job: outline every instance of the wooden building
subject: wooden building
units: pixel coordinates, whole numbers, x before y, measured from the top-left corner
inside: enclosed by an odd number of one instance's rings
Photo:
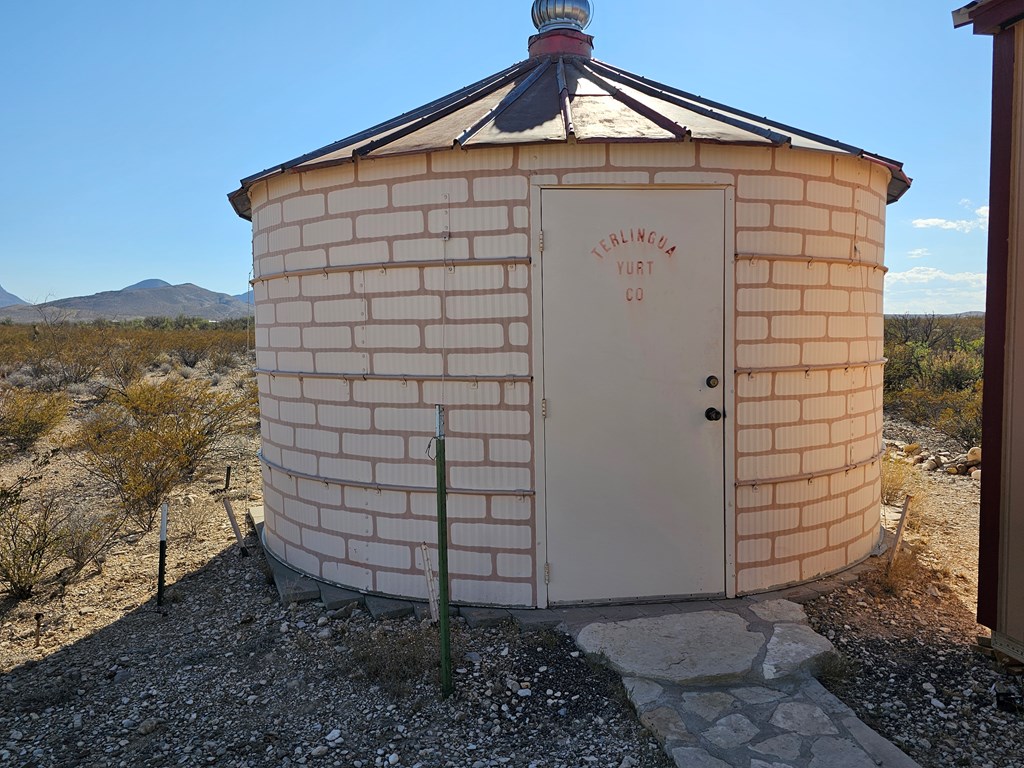
[[[1024,233],[1021,228],[1024,223],[1024,127],[1024,0],[980,0],[953,12],[955,26],[972,26],[975,34],[993,36],[993,88],[989,243],[985,335],[985,360],[983,438],[985,468],[981,496],[978,621],[993,630],[993,646],[1024,660],[1024,473],[1020,464],[1024,459]]]

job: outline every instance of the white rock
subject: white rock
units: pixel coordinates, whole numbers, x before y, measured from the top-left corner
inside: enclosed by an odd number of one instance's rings
[[[335,728],[327,734],[326,740],[330,742],[337,741],[341,737],[341,733],[340,729]]]

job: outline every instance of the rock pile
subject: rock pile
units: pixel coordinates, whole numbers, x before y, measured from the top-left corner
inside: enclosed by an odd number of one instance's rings
[[[953,454],[943,451],[932,453],[925,449],[918,443],[901,443],[893,440],[889,447],[895,447],[900,458],[908,464],[919,466],[924,471],[941,471],[951,475],[969,476],[977,480],[981,479],[982,452],[980,447],[973,447],[965,453]]]

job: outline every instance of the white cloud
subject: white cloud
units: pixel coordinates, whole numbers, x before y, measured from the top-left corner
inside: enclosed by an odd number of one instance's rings
[[[956,273],[948,273],[934,267],[914,267],[904,272],[889,272],[886,277],[887,284],[895,284],[904,283],[911,284],[930,283],[938,281],[960,284],[971,287],[985,288],[987,283],[987,273],[972,273],[968,272]]]
[[[886,277],[885,311],[889,313],[928,313],[949,314],[973,311],[983,311],[985,307],[987,277],[985,273],[974,273],[970,272],[950,273],[931,267],[914,267],[903,272],[889,272]]]
[[[987,230],[989,217],[989,206],[981,206],[974,211],[975,219],[957,219],[953,220],[941,218],[925,218],[912,220],[912,225],[916,228],[934,228],[958,231],[964,233],[968,233],[978,230]]]
[[[907,253],[907,257],[911,259],[917,259],[926,257],[931,255],[930,249],[925,248],[918,248],[912,250]]]

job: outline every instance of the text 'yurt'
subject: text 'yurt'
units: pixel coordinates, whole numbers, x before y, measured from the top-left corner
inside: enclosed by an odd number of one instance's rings
[[[536,0],[528,59],[419,109],[244,180],[229,197],[238,215],[252,220],[266,548],[290,567],[323,581],[370,593],[425,599],[423,544],[436,565],[435,468],[430,455],[436,404],[446,405],[451,589],[455,602],[523,606],[747,594],[801,582],[844,569],[868,556],[879,536],[885,209],[910,187],[899,163],[694,96],[593,59],[587,0]]]

